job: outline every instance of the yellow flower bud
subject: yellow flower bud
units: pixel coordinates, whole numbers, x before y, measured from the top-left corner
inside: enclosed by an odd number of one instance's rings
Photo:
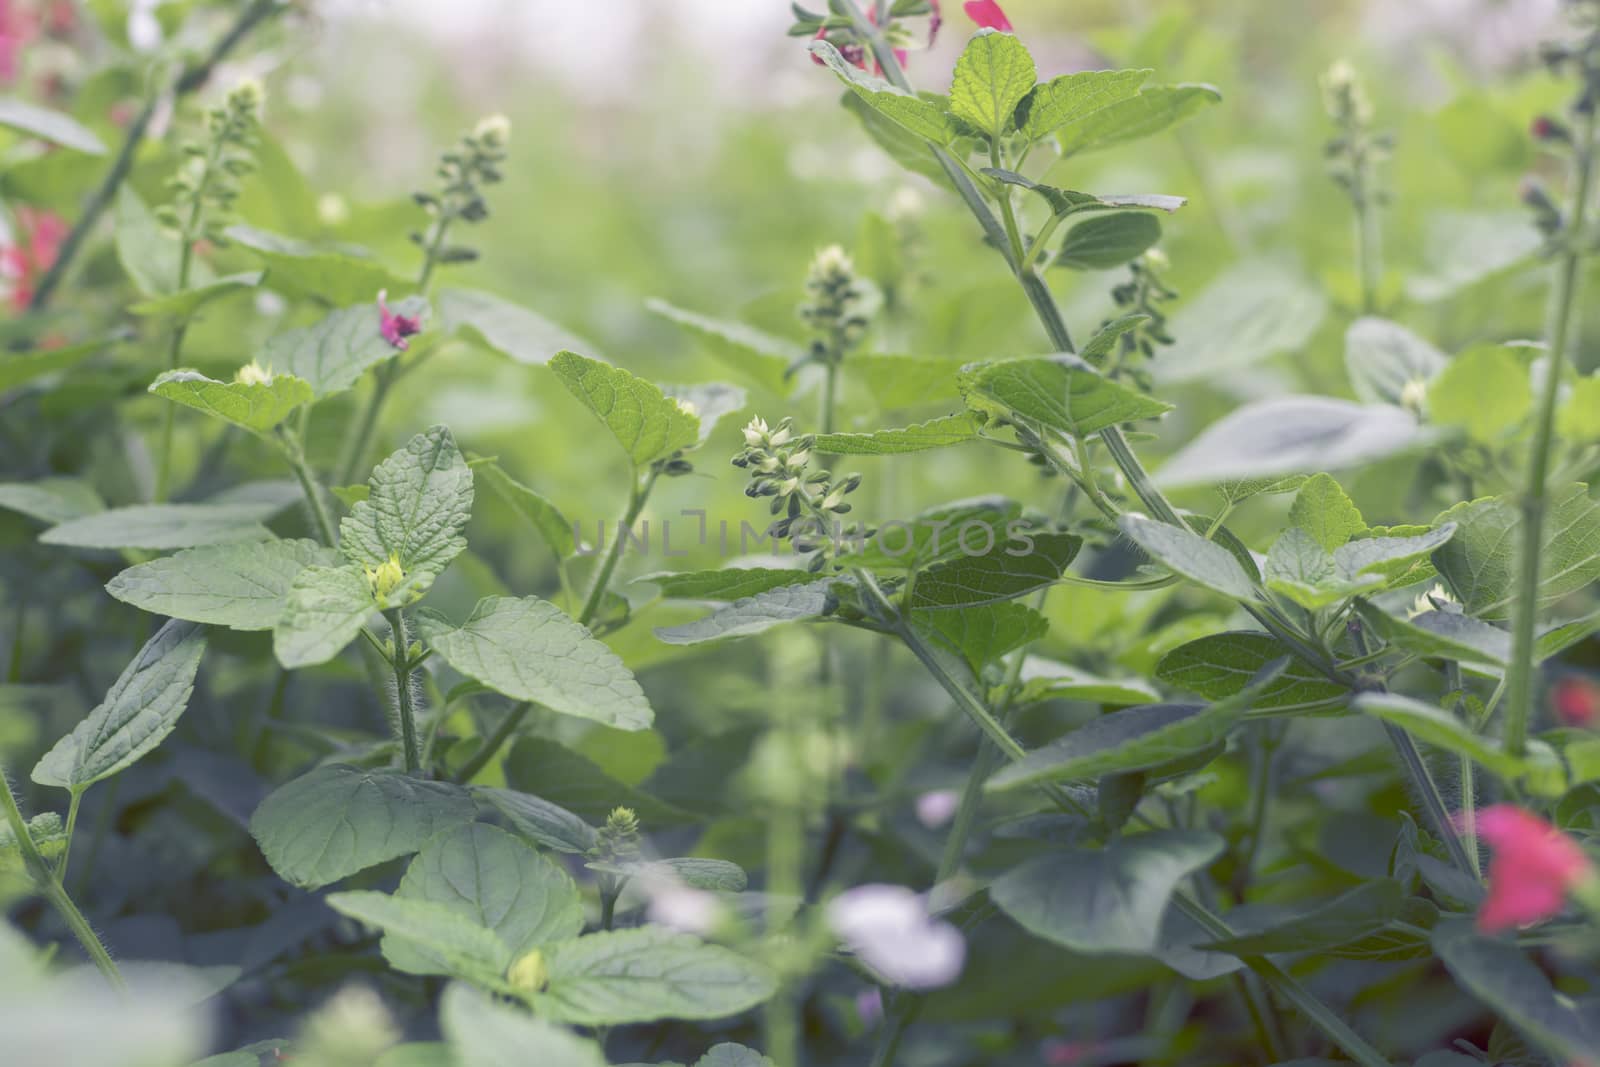
[[[542,954],[538,949],[534,949],[515,960],[508,969],[506,977],[509,983],[518,990],[530,992],[541,992],[549,982],[548,969]]]
[[[257,361],[253,360],[236,371],[235,382],[250,385],[265,385],[270,384],[274,376],[270,368],[263,368]]]
[[[399,561],[397,553],[391,553],[389,559],[384,563],[376,567],[366,566],[364,570],[373,597],[382,606],[387,606],[387,598],[405,580],[405,573]]]

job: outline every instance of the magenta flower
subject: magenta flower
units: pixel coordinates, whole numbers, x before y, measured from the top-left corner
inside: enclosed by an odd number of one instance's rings
[[[1478,916],[1478,928],[1488,934],[1529,925],[1555,916],[1562,910],[1568,892],[1595,876],[1592,862],[1574,840],[1536,815],[1510,804],[1495,804],[1476,813],[1476,835],[1495,850],[1488,869],[1488,892]]]
[[[981,27],[1009,33],[1015,30],[997,0],[969,0],[964,5],[964,10],[969,17]]]
[[[37,33],[36,19],[15,0],[0,0],[0,83],[11,83],[17,78],[23,48]]]
[[[1556,681],[1551,690],[1551,699],[1557,718],[1568,727],[1589,728],[1600,726],[1600,684],[1582,675],[1569,674]]]
[[[420,316],[407,316],[391,311],[387,304],[386,291],[381,291],[378,295],[378,303],[380,314],[380,332],[384,339],[397,349],[404,350],[409,347],[405,338],[419,333],[421,329]]]

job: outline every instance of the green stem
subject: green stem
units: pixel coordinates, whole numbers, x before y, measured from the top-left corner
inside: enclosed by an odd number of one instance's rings
[[[57,911],[95,965],[117,990],[126,990],[126,984],[110,954],[38,850],[29,832],[4,769],[0,767],[0,803],[5,807],[5,816],[21,851],[24,863],[37,888]]]
[[[328,547],[336,546],[338,542],[337,529],[327,510],[320,486],[304,455],[300,442],[291,438],[285,433],[280,433],[279,443],[298,481],[319,536]]]
[[[396,707],[400,725],[406,771],[414,775],[422,769],[415,721],[415,712],[411,681],[411,667],[408,656],[406,628],[402,611],[397,608],[386,610],[383,614],[391,626],[392,661],[396,690]]]
[[[636,481],[627,510],[613,531],[613,541],[594,576],[584,604],[579,615],[579,621],[588,626],[599,609],[634,523],[643,509],[658,476],[658,471],[652,469],[641,485]]]
[[[462,765],[455,777],[460,784],[468,782],[493,760],[499,750],[520,725],[534,705],[530,702],[523,701],[510,709],[493,731],[483,742],[479,749]]]
[[[46,307],[90,233],[111,204],[131,169],[138,151],[160,106],[163,94],[155,91],[129,125],[110,169],[85,205],[82,213],[60,248],[55,261],[41,280],[29,304],[29,312],[38,312]],[[274,0],[254,0],[239,16],[199,64],[184,71],[177,81],[174,92],[180,98],[202,87],[218,64],[258,25],[289,6]]]
[[[214,170],[218,164],[222,147],[221,137],[214,137],[198,185],[194,193],[188,219],[179,237],[180,247],[179,263],[176,281],[176,291],[181,292],[188,288],[192,269],[194,244],[198,236],[204,198]],[[172,448],[176,418],[177,404],[165,404],[154,497],[156,502],[165,501],[170,485]],[[175,325],[169,343],[167,365],[170,371],[178,368],[189,323],[186,316]]]
[[[1557,267],[1549,319],[1549,346],[1521,507],[1523,521],[1518,551],[1518,582],[1513,614],[1512,654],[1507,673],[1507,702],[1503,739],[1506,750],[1516,757],[1524,753],[1534,697],[1535,645],[1541,581],[1541,553],[1546,505],[1546,489],[1554,432],[1554,418],[1575,315],[1595,159],[1597,123],[1596,109],[1591,108],[1584,118],[1574,149],[1572,203],[1565,234],[1567,242]]]
[[[65,842],[55,869],[55,878],[65,886],[72,846],[81,805],[82,792],[74,789],[70,795],[68,812],[65,827]]]

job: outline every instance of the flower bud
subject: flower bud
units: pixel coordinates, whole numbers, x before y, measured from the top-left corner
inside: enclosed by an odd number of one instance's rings
[[[251,385],[265,385],[270,384],[274,376],[270,368],[263,368],[255,359],[237,370],[234,379],[236,383]]]
[[[369,587],[375,601],[381,606],[388,606],[388,598],[405,579],[405,574],[396,553],[391,553],[387,561],[376,567],[368,566],[364,568]]]
[[[533,949],[512,962],[507,972],[507,981],[518,990],[536,993],[541,991],[548,985],[549,973],[543,954],[537,949]]]
[[[511,133],[511,124],[508,118],[500,113],[482,118],[474,128],[473,136],[487,147],[494,148],[502,148],[508,144]]]

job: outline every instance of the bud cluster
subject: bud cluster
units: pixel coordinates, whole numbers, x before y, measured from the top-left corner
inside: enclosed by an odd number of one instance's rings
[[[865,283],[858,278],[853,261],[840,245],[831,245],[817,252],[811,263],[805,285],[809,299],[798,308],[800,316],[814,334],[806,362],[837,364],[863,340],[870,321],[869,293]]]
[[[1324,147],[1330,176],[1350,197],[1358,211],[1384,203],[1385,195],[1375,187],[1374,167],[1393,150],[1391,135],[1372,131],[1374,111],[1364,86],[1348,61],[1340,60],[1328,68],[1321,81],[1324,106],[1337,131]]]
[[[1108,377],[1116,377],[1127,369],[1142,387],[1148,386],[1147,373],[1141,369],[1129,370],[1126,366],[1128,357],[1137,354],[1147,360],[1153,358],[1157,346],[1171,346],[1175,341],[1167,329],[1167,315],[1160,305],[1175,299],[1179,294],[1163,281],[1161,274],[1171,265],[1160,249],[1151,249],[1129,265],[1130,278],[1112,289],[1112,299],[1122,315],[1144,315],[1146,320],[1119,336],[1114,356],[1109,352],[1097,360]]]
[[[864,539],[870,532],[854,526],[848,531],[838,527],[836,537],[830,538],[827,533],[839,526],[839,517],[853,510],[846,498],[860,486],[861,474],[851,474],[836,479],[829,470],[808,470],[815,438],[811,435],[795,435],[791,419],[785,418],[774,429],[758,416],[743,429],[747,447],[733,458],[733,465],[751,471],[751,481],[745,492],[751,498],[770,498],[770,514],[781,517],[768,529],[774,538],[791,540],[798,552],[816,552],[809,564],[813,571],[820,570],[833,556],[840,539]]]
[[[477,252],[470,247],[445,245],[444,241],[451,224],[458,220],[475,223],[488,219],[489,211],[483,187],[502,181],[501,165],[505,161],[511,133],[510,123],[503,115],[484,118],[462,138],[458,146],[442,154],[436,173],[440,184],[434,192],[416,192],[412,197],[433,219],[427,230],[412,233],[409,239],[426,250],[431,263],[467,262],[477,258]]]
[[[396,552],[391,554],[387,561],[377,566],[364,566],[364,572],[371,595],[380,608],[385,609],[390,608],[389,598],[405,581],[406,575]]]
[[[206,137],[182,144],[183,161],[167,186],[174,199],[156,209],[157,220],[187,247],[204,238],[217,245],[225,243],[223,232],[233,220],[234,207],[239,195],[238,181],[256,169],[252,154],[256,146],[264,93],[258,81],[240,81],[219,106],[206,112]]]
[[[592,858],[615,864],[637,861],[641,855],[640,838],[640,824],[636,812],[631,808],[619,806],[612,810],[598,832],[597,841],[590,854]]]

